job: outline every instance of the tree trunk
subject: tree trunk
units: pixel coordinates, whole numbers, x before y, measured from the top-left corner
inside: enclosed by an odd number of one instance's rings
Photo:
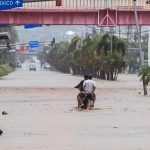
[[[108,81],[110,77],[108,72],[106,76],[108,77],[106,77]]]
[[[74,76],[75,74],[75,67],[72,67],[72,70]]]
[[[117,81],[118,73],[118,68],[115,72],[114,77],[114,81]]]
[[[110,72],[111,81],[113,81],[114,77],[113,79],[113,71]]]
[[[102,72],[100,74],[100,78],[104,80],[106,80],[105,73],[102,69],[100,72]]]
[[[147,94],[147,89],[145,81],[145,76],[143,79],[143,84],[144,96],[148,95]]]

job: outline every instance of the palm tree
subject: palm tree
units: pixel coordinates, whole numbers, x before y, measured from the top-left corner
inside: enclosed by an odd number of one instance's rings
[[[125,44],[123,40],[118,38],[115,35],[112,39],[113,43],[112,47],[113,53],[111,53],[110,46],[110,38],[108,34],[100,35],[102,34],[95,34],[97,35],[91,37],[89,36],[82,40],[77,36],[73,37],[70,42],[66,42],[66,46],[61,42],[55,45],[50,51],[49,55],[50,59],[50,63],[56,67],[58,69],[64,72],[64,69],[66,73],[71,67],[73,74],[82,74],[89,73],[93,74],[96,78],[106,79],[106,75],[108,80],[116,80],[118,71],[124,66]]]
[[[111,50],[111,43],[110,39],[109,34],[104,34],[100,39],[98,43],[97,49],[97,53],[99,56],[103,56],[101,58],[101,66],[100,70],[101,74],[100,78],[105,79],[107,75],[107,80],[116,80],[117,78],[116,79],[119,70],[121,70],[121,69],[124,65],[125,64],[124,59],[126,46],[124,41],[121,39],[115,36],[112,37],[112,53]],[[116,75],[115,76],[115,77],[112,76]]]
[[[150,66],[146,65],[142,67],[141,71],[140,71],[138,76],[141,76],[141,80],[143,83],[143,87],[144,95],[147,95],[147,86],[150,81]]]

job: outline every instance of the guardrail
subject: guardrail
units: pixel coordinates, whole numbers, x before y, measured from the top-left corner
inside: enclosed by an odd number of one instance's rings
[[[43,2],[38,2],[24,3],[24,4],[23,8],[26,9],[97,9],[112,8],[110,9],[123,8],[129,9],[133,8],[133,0],[62,0],[62,5],[60,7],[56,6],[56,0],[52,1],[45,1],[43,0]],[[136,0],[137,2],[137,7],[139,8],[148,9],[150,8],[150,4],[148,4],[148,1],[150,0]]]

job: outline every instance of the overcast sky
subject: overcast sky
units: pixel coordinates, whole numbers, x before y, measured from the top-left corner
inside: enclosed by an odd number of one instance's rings
[[[86,32],[91,32],[92,29],[86,26],[65,25],[46,26],[44,25],[45,26],[34,28],[28,29],[24,29],[24,26],[20,26],[16,27],[16,28],[18,32],[20,43],[27,43],[34,40],[41,41],[41,42],[50,41],[54,38],[56,39],[56,42],[64,40],[67,40],[76,35],[83,36],[81,35],[85,35]]]

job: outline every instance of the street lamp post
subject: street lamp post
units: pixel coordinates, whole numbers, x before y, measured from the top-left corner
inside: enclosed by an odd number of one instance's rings
[[[136,0],[133,0],[134,10],[136,22],[136,29],[138,37],[139,50],[140,58],[140,64],[143,65],[144,64],[144,60],[142,52],[141,39],[139,27],[138,17],[137,12],[136,4]]]

